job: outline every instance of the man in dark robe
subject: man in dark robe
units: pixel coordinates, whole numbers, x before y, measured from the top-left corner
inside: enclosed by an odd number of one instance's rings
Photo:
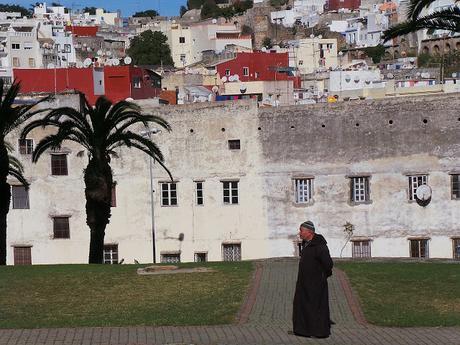
[[[323,236],[315,233],[315,225],[310,221],[306,221],[300,225],[299,233],[300,237],[303,241],[293,306],[293,331],[295,335],[307,337],[325,338],[329,337],[331,324],[329,307],[328,288],[327,278],[332,275],[332,271],[333,263],[328,250],[327,243]]]

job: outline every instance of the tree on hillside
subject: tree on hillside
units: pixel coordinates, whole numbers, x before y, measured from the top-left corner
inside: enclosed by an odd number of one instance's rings
[[[162,33],[158,31],[152,32],[150,29],[131,39],[130,47],[127,52],[133,59],[134,63],[138,65],[157,65],[161,64],[168,65],[172,65],[173,63],[169,46],[167,42],[167,37]]]
[[[21,16],[25,16],[29,17],[32,15],[33,11],[33,7],[32,6],[32,10],[29,10],[24,7],[19,5],[5,4],[0,4],[0,12],[20,12],[21,14]]]
[[[151,9],[149,10],[148,10],[137,12],[134,15],[133,13],[133,17],[148,17],[153,18],[159,16],[159,13],[155,10]]]
[[[36,162],[49,149],[59,148],[65,141],[71,141],[79,144],[87,151],[88,161],[84,174],[86,205],[86,221],[90,229],[89,263],[103,264],[103,253],[105,230],[111,216],[111,204],[113,181],[113,174],[110,163],[112,157],[117,158],[115,149],[122,147],[134,148],[144,152],[161,165],[168,173],[172,180],[171,174],[164,164],[164,158],[158,146],[152,141],[137,133],[137,126],[142,125],[147,129],[149,125],[159,126],[170,131],[170,125],[160,117],[153,115],[143,115],[139,106],[131,102],[121,101],[114,104],[101,95],[93,108],[85,98],[82,110],[78,111],[69,107],[65,107],[52,110],[43,118],[29,123],[24,128],[21,135],[22,139],[30,132],[36,128],[54,128],[55,132],[41,139],[32,155],[32,161]]]
[[[445,30],[454,33],[460,33],[460,8],[455,5],[437,10],[430,14],[422,15],[423,10],[427,8],[437,0],[409,0],[407,15],[407,20],[401,23],[394,25],[384,32],[383,37],[384,42],[388,41],[394,38],[409,34],[420,30],[427,29],[432,31],[437,30]],[[456,0],[457,3],[460,0]]]
[[[195,9],[200,9],[204,3],[206,1],[204,0],[188,0],[187,2],[187,6],[188,10]]]
[[[23,185],[28,185],[23,177],[22,172],[22,167],[16,159],[10,155],[8,151],[12,149],[5,140],[6,136],[21,125],[32,116],[44,110],[32,110],[37,104],[47,100],[47,98],[44,98],[38,102],[26,105],[18,105],[14,104],[20,89],[20,84],[15,82],[5,93],[3,79],[0,79],[0,265],[6,265],[7,243],[7,216],[9,209],[11,198],[11,189],[7,179],[9,175],[14,177],[20,181]]]

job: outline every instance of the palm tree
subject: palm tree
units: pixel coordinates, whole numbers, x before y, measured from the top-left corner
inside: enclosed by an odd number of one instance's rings
[[[8,151],[12,149],[5,140],[6,136],[11,132],[16,129],[33,115],[43,111],[44,110],[32,110],[36,105],[49,99],[50,98],[44,98],[37,102],[25,105],[14,105],[15,101],[20,89],[20,83],[14,82],[5,92],[3,79],[0,79],[0,265],[6,265],[7,243],[7,215],[9,211],[11,196],[10,186],[7,182],[8,174],[18,178],[22,183],[26,183],[22,176],[22,167],[16,159],[9,155]]]
[[[89,263],[103,263],[103,250],[106,225],[109,223],[113,180],[112,170],[110,165],[111,157],[117,158],[115,149],[124,146],[141,150],[160,164],[173,179],[170,173],[163,163],[164,158],[158,146],[150,140],[132,131],[135,125],[142,124],[146,128],[152,123],[170,131],[171,129],[168,123],[160,117],[153,115],[143,115],[139,106],[131,102],[123,101],[114,104],[103,96],[98,99],[94,107],[90,105],[82,93],[81,96],[84,100],[81,111],[68,107],[54,109],[41,119],[31,122],[24,127],[21,137],[25,137],[29,132],[38,127],[54,127],[56,132],[43,138],[37,145],[31,158],[35,163],[46,150],[59,148],[64,141],[70,141],[78,143],[87,151],[89,160],[84,174],[86,205],[86,222],[90,229],[90,240]]]
[[[421,16],[422,11],[427,8],[437,0],[410,0],[407,13],[407,20],[392,27],[385,31],[382,38],[384,42],[394,38],[425,29],[432,30],[444,30],[456,33],[460,33],[460,8],[455,5],[454,6],[436,11],[428,15]],[[457,3],[460,0],[456,0]]]

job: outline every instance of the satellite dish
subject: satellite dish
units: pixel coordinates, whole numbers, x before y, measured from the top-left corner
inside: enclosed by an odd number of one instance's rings
[[[394,77],[395,76],[391,73],[388,73],[387,76],[388,79],[393,79]]]
[[[359,76],[355,76],[354,78],[354,82],[357,83],[361,80],[360,79]]]
[[[212,23],[215,24],[217,23],[217,20],[216,19],[212,19]]]
[[[90,58],[86,58],[83,62],[83,66],[85,67],[89,67],[91,65],[92,61]]]
[[[247,89],[246,85],[242,84],[240,86],[240,91],[243,95],[247,90]]]
[[[347,75],[345,77],[345,81],[348,82],[352,81],[351,80],[351,76]]]
[[[225,82],[223,83],[227,82],[227,78],[228,77],[224,76],[221,78],[222,82]]]
[[[267,48],[266,50],[266,47],[262,47],[261,50],[262,52],[266,52]]]
[[[455,78],[457,77],[457,73],[453,72],[455,73],[452,73],[452,77]]]
[[[235,81],[239,81],[239,76],[240,75],[236,74],[233,76]]]
[[[212,88],[212,92],[215,93],[217,93],[219,91],[219,87],[216,85],[215,84]]]
[[[107,51],[106,54],[107,56],[111,56],[112,54],[112,52],[111,51]]]
[[[123,62],[127,65],[131,64],[132,60],[132,58],[128,56],[126,56],[123,61],[125,61]]]
[[[105,63],[107,66],[112,66],[112,60],[111,59],[107,59]]]
[[[97,55],[103,55],[103,51],[102,50],[98,50],[97,53]]]
[[[114,66],[118,66],[120,63],[121,62],[117,59],[112,59],[112,63]]]
[[[47,66],[47,68],[51,69],[56,67],[55,66],[53,63],[49,63]]]
[[[229,76],[228,79],[231,83],[232,82],[235,80],[233,75],[231,76]]]
[[[79,60],[76,64],[76,67],[79,68],[83,68],[83,63],[80,61]]]

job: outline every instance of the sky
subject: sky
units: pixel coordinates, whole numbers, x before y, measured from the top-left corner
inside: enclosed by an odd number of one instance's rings
[[[49,5],[53,2],[57,2],[64,6],[77,10],[86,7],[101,7],[109,11],[114,12],[119,9],[122,11],[122,16],[127,17],[139,11],[143,11],[149,9],[154,9],[160,12],[160,15],[165,16],[178,16],[180,7],[182,5],[186,5],[187,0],[105,0],[49,0],[45,2]],[[9,4],[17,4],[29,8],[31,4],[40,0],[0,0],[0,3]]]

